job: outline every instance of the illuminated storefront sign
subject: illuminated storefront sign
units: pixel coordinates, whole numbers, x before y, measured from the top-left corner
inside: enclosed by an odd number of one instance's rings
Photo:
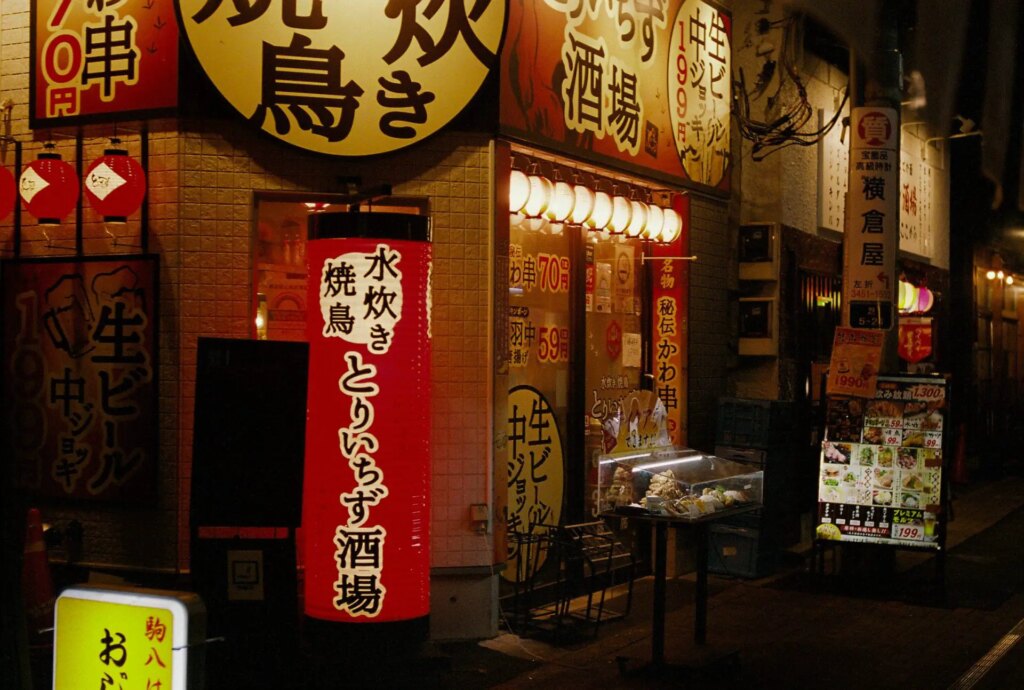
[[[653,264],[651,338],[654,385],[654,391],[665,407],[667,431],[673,445],[686,445],[686,416],[684,407],[687,399],[688,290],[688,262],[679,258],[687,254],[689,237],[687,232],[670,244],[651,244]],[[689,197],[677,195],[674,206],[684,219],[684,225],[689,228]]]
[[[54,689],[61,690],[88,687],[113,688],[161,688],[165,690],[183,690],[194,685],[196,676],[190,680],[189,653],[190,645],[201,644],[205,637],[203,606],[196,595],[155,590],[84,586],[65,589],[55,604]]]
[[[731,16],[710,3],[697,0],[610,3],[585,0],[537,0],[510,5],[508,38],[502,51],[501,128],[505,133],[566,151],[571,154],[646,172],[677,182],[680,177],[696,185],[729,191],[731,86]]]
[[[897,155],[899,137],[898,114],[891,108],[854,108],[851,117],[851,154],[844,251],[845,258],[843,307],[849,318],[843,321],[856,328],[887,329],[893,327],[894,311],[893,299],[896,291],[896,253],[898,248],[900,212],[900,167]]]
[[[3,456],[13,460],[17,485],[39,496],[143,502],[153,499],[156,485],[157,397],[155,367],[158,360],[155,310],[158,302],[156,257],[24,260],[3,263],[3,368],[14,375],[4,377],[5,423],[9,425]]]
[[[32,3],[32,126],[63,124],[93,116],[151,113],[174,108],[178,102],[178,30],[172,0],[94,0],[89,2],[66,0],[37,0]]]
[[[325,239],[309,241],[308,336],[310,348],[306,458],[302,524],[306,541],[305,611],[314,618],[339,621],[398,621],[429,614],[430,333],[429,312],[430,243],[405,240]]]
[[[367,2],[360,0],[225,3],[208,0],[177,0],[183,30],[203,70],[227,101],[254,125],[289,144],[326,154],[348,156],[374,155],[404,148],[438,131],[462,111],[482,85],[499,50],[506,17],[506,2]]]

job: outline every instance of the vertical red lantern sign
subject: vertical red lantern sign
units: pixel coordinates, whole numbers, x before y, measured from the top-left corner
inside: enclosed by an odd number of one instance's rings
[[[4,220],[13,209],[16,199],[16,191],[17,185],[11,172],[5,167],[0,164],[0,221]]]
[[[346,622],[387,622],[417,619],[429,614],[429,499],[430,367],[429,288],[431,244],[419,241],[346,238],[311,240],[308,245],[309,274],[307,331],[310,347],[306,454],[303,499],[303,530],[305,542],[305,613],[313,618]]]
[[[146,174],[140,163],[128,155],[128,151],[117,146],[120,142],[114,138],[111,142],[112,147],[105,150],[103,155],[91,163],[84,176],[84,185],[85,195],[91,206],[101,215],[105,223],[125,223],[128,217],[140,208],[146,192]]]

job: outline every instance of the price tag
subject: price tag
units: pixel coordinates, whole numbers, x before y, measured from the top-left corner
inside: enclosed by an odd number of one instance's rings
[[[894,526],[893,533],[893,537],[897,539],[910,540],[922,540],[924,535],[924,530],[922,525],[913,523],[911,524],[899,524]]]

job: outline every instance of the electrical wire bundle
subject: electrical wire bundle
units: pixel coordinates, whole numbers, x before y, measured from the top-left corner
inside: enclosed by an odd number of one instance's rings
[[[755,101],[766,92],[775,70],[775,62],[766,60],[753,90],[748,94],[743,68],[739,69],[739,81],[734,91],[734,110],[741,136],[753,142],[752,155],[753,161],[760,161],[769,155],[791,145],[810,146],[818,143],[840,119],[848,98],[848,89],[844,89],[842,101],[831,119],[820,128],[810,131],[803,131],[814,116],[814,109],[807,97],[807,90],[801,78],[793,57],[797,33],[793,28],[795,20],[786,20],[783,32],[783,46],[779,56],[784,70],[779,76],[779,85],[768,101],[770,111],[781,97],[787,76],[795,88],[797,97],[788,103],[779,106],[780,115],[769,122],[756,120],[751,116],[750,107],[751,96]]]

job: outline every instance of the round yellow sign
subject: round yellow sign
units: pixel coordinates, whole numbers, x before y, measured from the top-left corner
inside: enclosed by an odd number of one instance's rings
[[[227,101],[253,124],[285,142],[313,151],[340,156],[366,156],[393,151],[410,145],[438,131],[462,111],[482,85],[499,51],[506,18],[506,3],[487,0],[408,1],[325,0],[177,0],[180,23],[203,70]]]
[[[522,582],[531,579],[545,562],[548,552],[548,543],[540,538],[553,526],[559,526],[561,518],[564,482],[563,448],[553,408],[541,391],[527,385],[519,385],[509,390],[508,411],[508,458],[506,522],[509,533],[507,568],[502,574],[508,580]]]

